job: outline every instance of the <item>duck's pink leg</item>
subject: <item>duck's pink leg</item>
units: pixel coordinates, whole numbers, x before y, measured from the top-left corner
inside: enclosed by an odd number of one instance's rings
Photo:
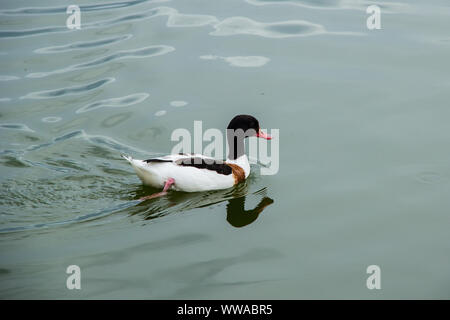
[[[175,180],[173,178],[169,178],[165,183],[164,187],[162,192],[155,193],[151,195],[143,197],[138,200],[143,201],[155,198],[166,195],[167,194],[167,190],[175,183]]]

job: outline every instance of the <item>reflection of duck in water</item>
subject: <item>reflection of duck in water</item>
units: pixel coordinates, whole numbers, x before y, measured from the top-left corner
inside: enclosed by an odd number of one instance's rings
[[[227,135],[229,147],[229,154],[226,161],[218,160],[198,154],[186,154],[170,155],[163,157],[144,160],[137,160],[127,156],[123,157],[131,163],[137,174],[144,184],[156,188],[163,188],[162,192],[156,193],[146,197],[143,199],[149,199],[165,195],[170,188],[178,191],[193,192],[227,189],[233,187],[246,179],[250,173],[250,166],[245,152],[244,139],[248,137],[254,136],[270,140],[270,136],[261,131],[258,120],[251,116],[247,115],[238,115],[232,119],[227,128]]]
[[[180,192],[170,193],[167,197],[161,198],[151,202],[141,202],[136,208],[135,212],[131,215],[144,215],[144,219],[148,220],[179,212],[183,212],[193,209],[206,207],[226,201],[228,201],[226,208],[227,214],[227,220],[233,227],[242,227],[252,223],[256,220],[261,212],[268,206],[274,202],[272,199],[266,196],[266,187],[252,193],[248,194],[248,185],[247,181],[231,189],[198,193],[188,193]],[[245,202],[247,198],[259,197],[262,196],[262,198],[254,209],[249,210],[245,210]],[[148,192],[141,188],[136,195],[136,199],[140,199],[141,194]],[[145,211],[142,210],[145,205]]]
[[[242,197],[236,198],[228,200],[227,209],[227,220],[232,226],[237,227],[242,227],[252,223],[256,220],[261,212],[268,206],[274,202],[271,198],[265,196],[261,199],[259,203],[254,209],[250,210],[245,210],[245,204],[246,196]]]

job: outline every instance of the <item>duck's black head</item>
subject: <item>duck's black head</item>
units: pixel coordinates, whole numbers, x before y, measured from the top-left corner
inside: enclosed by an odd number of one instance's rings
[[[262,132],[260,129],[259,121],[254,117],[250,115],[236,115],[230,122],[226,130],[234,130],[232,131],[241,130],[244,132],[244,137],[249,137],[254,136],[270,140],[271,138],[270,136]]]
[[[245,151],[244,142],[245,138],[254,136],[265,139],[270,140],[271,136],[266,134],[262,132],[260,128],[259,121],[252,116],[248,115],[236,115],[230,122],[227,128],[227,138],[229,146],[229,153],[228,158],[233,160],[238,158],[243,155]]]

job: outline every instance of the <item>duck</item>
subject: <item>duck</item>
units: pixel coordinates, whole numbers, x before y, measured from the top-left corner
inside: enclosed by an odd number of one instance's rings
[[[271,141],[272,137],[261,130],[258,120],[254,116],[241,114],[234,117],[229,123],[227,127],[227,139],[229,153],[226,160],[220,160],[199,154],[186,153],[174,154],[143,160],[134,159],[130,156],[126,155],[121,156],[130,163],[137,175],[144,185],[150,186],[154,188],[162,188],[162,191],[142,198],[141,200],[146,200],[166,195],[169,190],[188,192],[198,192],[227,189],[232,187],[246,180],[250,174],[250,166],[248,158],[245,152],[245,138],[256,136]]]

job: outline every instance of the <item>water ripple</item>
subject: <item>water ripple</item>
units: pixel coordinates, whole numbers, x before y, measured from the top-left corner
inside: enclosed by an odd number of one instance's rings
[[[203,55],[205,56],[200,56],[200,59],[209,60],[216,60],[221,59],[227,62],[230,66],[237,67],[259,67],[263,66],[269,62],[270,60],[269,58],[261,56],[237,56],[225,57],[213,55]]]
[[[20,99],[42,99],[53,98],[68,95],[78,94],[93,90],[112,82],[116,80],[113,78],[106,78],[94,82],[79,86],[70,87],[51,90],[40,91],[36,92],[29,93]]]
[[[93,144],[100,145],[103,147],[107,147],[113,150],[117,151],[121,153],[138,153],[146,155],[154,155],[153,153],[134,147],[129,146],[125,144],[121,143],[110,137],[101,135],[92,135],[85,133],[87,132],[82,131],[81,138]]]
[[[197,27],[216,24],[220,21],[214,16],[208,15],[180,14],[178,11],[174,9],[170,8],[172,9],[167,12],[168,16],[167,25],[169,27]]]
[[[176,107],[182,107],[187,105],[188,103],[188,102],[180,100],[174,100],[176,101],[171,101],[170,104],[171,106]]]
[[[54,46],[41,48],[34,50],[35,53],[44,54],[54,53],[58,53],[76,50],[84,49],[89,48],[100,47],[112,44],[130,39],[133,36],[130,34],[116,37],[102,39],[93,41],[89,41],[77,42],[59,46]]]
[[[163,116],[168,112],[165,110],[160,110],[156,112],[155,115],[155,116],[159,117]]]
[[[50,75],[59,74],[87,68],[99,66],[112,61],[129,58],[141,58],[152,57],[166,54],[175,50],[175,48],[170,46],[162,45],[153,45],[155,46],[150,46],[132,50],[127,50],[119,51],[109,55],[87,62],[48,72],[29,73],[26,77],[29,78],[39,78],[46,77]]]
[[[137,93],[121,97],[102,100],[91,103],[77,110],[76,113],[82,113],[106,107],[111,107],[115,108],[120,107],[125,107],[137,104],[143,101],[149,97],[149,93]]]
[[[86,5],[80,5],[80,11],[84,12],[97,11],[101,10],[101,11],[120,8],[129,7],[143,3],[147,2],[150,3],[156,3],[167,2],[170,0],[131,0],[133,1],[114,2],[98,4]],[[6,9],[0,11],[0,15],[32,15],[55,14],[66,13],[67,7],[27,7],[29,8]]]
[[[257,22],[245,17],[230,17],[221,21],[216,17],[211,15],[193,14],[181,14],[176,9],[169,7],[157,7],[150,10],[124,16],[109,20],[105,20],[92,23],[83,24],[83,30],[87,29],[103,27],[108,27],[126,22],[141,20],[162,16],[167,16],[166,27],[197,27],[210,25],[216,29],[210,35],[220,35],[251,34],[267,37],[282,38],[296,36],[301,36],[326,33],[325,28],[321,25],[299,20],[278,22],[274,23],[265,23]],[[0,38],[23,37],[32,36],[56,32],[67,32],[72,31],[63,26],[51,26],[47,27],[25,30],[8,30],[0,32]]]
[[[45,223],[40,223],[31,225],[27,225],[14,227],[8,227],[0,229],[0,234],[3,234],[15,232],[35,230],[41,229],[45,229],[53,227],[69,225],[75,223],[79,223],[91,221],[98,219],[103,218],[112,214],[134,206],[141,202],[137,200],[122,203],[109,208],[103,209],[96,212],[78,216],[72,219]]]
[[[49,123],[53,123],[61,121],[63,119],[60,117],[55,116],[51,116],[49,117],[45,117],[41,119],[43,123],[44,122]]]
[[[36,132],[27,126],[25,124],[15,123],[1,123],[0,125],[0,129],[4,129],[17,130],[31,132]]]
[[[149,10],[120,17],[113,19],[83,24],[83,30],[104,27],[108,27],[127,22],[143,20],[153,18],[160,16],[167,16],[167,21],[166,25],[169,27],[198,27],[208,25],[213,25],[219,23],[219,20],[214,16],[208,15],[186,14],[180,14],[176,9],[168,7],[158,7]],[[66,26],[46,26],[48,27],[20,30],[10,30],[0,31],[0,38],[10,38],[35,36],[52,33],[71,32]]]
[[[104,20],[92,23],[83,23],[83,30],[102,27],[109,27],[124,22],[128,22],[136,20],[141,20],[155,17],[167,14],[166,10],[167,8],[162,7],[153,9],[137,14],[133,14],[109,20]],[[0,38],[7,38],[24,37],[35,36],[52,33],[70,32],[73,31],[69,29],[65,26],[51,26],[40,28],[29,29],[23,30],[12,30],[0,31]]]
[[[342,9],[365,10],[370,5],[376,4],[382,9],[384,13],[400,12],[406,8],[407,4],[395,2],[380,2],[374,3],[373,1],[359,0],[244,0],[249,4],[258,6],[271,5],[290,5],[303,7],[307,8],[318,9]]]
[[[54,138],[51,141],[36,145],[31,145],[22,150],[0,150],[0,155],[25,155],[26,153],[53,146],[57,143],[77,138],[81,138],[91,144],[108,148],[121,153],[139,153],[145,155],[154,155],[153,153],[133,147],[124,144],[117,141],[110,137],[101,135],[92,135],[87,133],[83,130],[77,130],[70,132]],[[0,128],[35,132],[27,126],[23,124],[11,123],[0,124]]]
[[[278,1],[272,0],[245,0],[247,3],[260,6],[265,5],[294,5],[311,8],[340,8],[344,6],[344,3],[349,1],[341,0],[276,0]]]
[[[12,30],[0,31],[0,38],[6,38],[25,37],[51,33],[62,32],[66,32],[70,30],[67,27],[63,26],[52,26],[50,27],[38,28],[34,29],[20,30]]]
[[[298,20],[269,23],[258,22],[245,17],[229,17],[214,26],[215,30],[209,34],[216,36],[227,36],[243,34],[260,36],[270,38],[282,38],[303,36],[307,36],[326,33],[325,29],[322,25],[316,24],[306,21]]]
[[[20,78],[16,76],[4,75],[0,75],[0,81],[9,81],[16,80],[20,79]]]

